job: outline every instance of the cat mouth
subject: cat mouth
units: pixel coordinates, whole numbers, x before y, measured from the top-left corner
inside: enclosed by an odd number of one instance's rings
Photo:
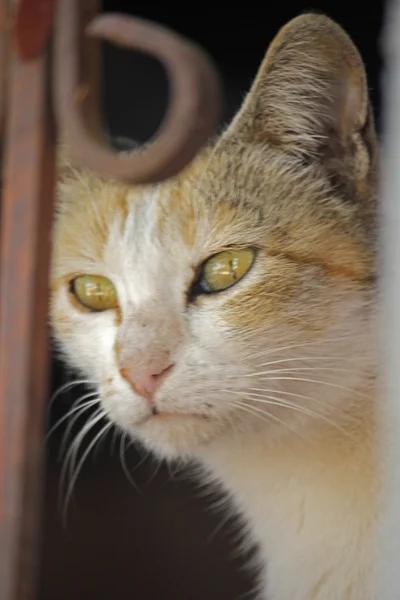
[[[151,417],[160,420],[175,418],[191,418],[204,419],[208,419],[208,415],[196,414],[181,413],[165,412],[158,412],[154,414]]]
[[[171,420],[180,420],[184,419],[187,420],[191,419],[202,420],[209,420],[210,417],[208,415],[196,413],[186,413],[176,412],[160,411],[156,409],[152,409],[154,410],[147,416],[138,422],[137,425],[141,425],[150,422],[167,422]]]

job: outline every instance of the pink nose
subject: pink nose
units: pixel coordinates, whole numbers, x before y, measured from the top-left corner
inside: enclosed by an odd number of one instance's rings
[[[165,368],[163,368],[157,372],[153,372],[144,370],[138,370],[133,367],[122,367],[120,370],[121,375],[129,382],[135,392],[148,400],[151,400],[154,394],[173,367],[171,363]]]

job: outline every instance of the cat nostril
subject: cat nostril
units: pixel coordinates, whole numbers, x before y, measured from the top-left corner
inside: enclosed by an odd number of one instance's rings
[[[152,374],[152,377],[157,378],[162,378],[169,373],[172,369],[174,365],[172,363],[165,368],[160,371],[160,372]]]
[[[173,367],[173,364],[171,364],[156,373],[129,367],[122,367],[120,370],[121,376],[126,379],[137,394],[150,401],[152,400],[154,394],[161,384],[165,377],[169,374]]]

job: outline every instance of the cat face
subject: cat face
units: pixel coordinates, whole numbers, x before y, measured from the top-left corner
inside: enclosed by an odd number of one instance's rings
[[[323,425],[339,427],[348,412],[349,402],[363,401],[357,395],[372,365],[371,316],[373,311],[374,233],[377,152],[362,63],[347,35],[326,17],[305,14],[286,25],[272,44],[244,106],[228,130],[194,161],[180,176],[160,185],[132,188],[104,180],[88,172],[64,168],[59,181],[59,207],[54,234],[51,315],[56,339],[68,362],[79,369],[96,385],[104,412],[112,421],[162,455],[180,456],[200,453],[202,448],[267,429],[270,438],[295,435]]]

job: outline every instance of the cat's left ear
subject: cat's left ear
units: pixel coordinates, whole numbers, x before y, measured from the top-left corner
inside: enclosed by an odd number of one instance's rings
[[[349,37],[339,25],[323,15],[305,14],[294,19],[282,28],[270,46],[253,85],[239,113],[227,131],[227,135],[237,135],[250,141],[265,141],[308,160],[320,159],[325,155],[336,158],[354,155],[357,151],[362,138],[371,137],[368,143],[374,143],[374,126],[370,110],[365,70],[358,51]]]

